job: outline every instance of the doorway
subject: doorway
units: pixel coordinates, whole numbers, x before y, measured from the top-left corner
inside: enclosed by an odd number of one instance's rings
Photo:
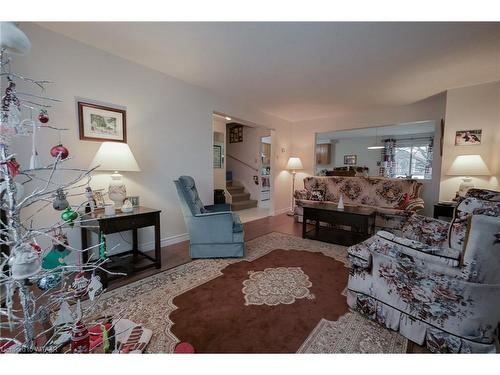
[[[229,115],[213,113],[213,122],[214,170],[213,176],[215,189],[223,190],[226,203],[230,203],[232,211],[238,213],[242,222],[247,222],[270,216],[272,212],[272,155],[271,151],[272,137],[271,130]]]

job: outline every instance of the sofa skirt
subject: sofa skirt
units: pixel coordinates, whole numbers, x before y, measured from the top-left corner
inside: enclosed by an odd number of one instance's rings
[[[347,302],[350,308],[357,311],[369,319],[374,321],[390,329],[398,332],[403,336],[412,341],[420,345],[424,345],[429,351],[436,353],[497,353],[498,342],[494,342],[490,344],[480,343],[465,339],[443,331],[411,316],[370,296],[351,290],[347,290]]]

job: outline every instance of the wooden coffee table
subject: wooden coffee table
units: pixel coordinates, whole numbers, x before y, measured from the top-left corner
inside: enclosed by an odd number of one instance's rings
[[[340,211],[335,203],[319,202],[309,202],[303,204],[303,222],[302,237],[327,242],[348,246],[354,245],[367,239],[375,233],[375,209],[360,207],[346,207]],[[307,221],[315,221],[315,229],[307,231]],[[328,226],[320,226],[321,222],[337,226],[335,228]],[[338,226],[348,227],[351,229],[344,229],[338,228]]]

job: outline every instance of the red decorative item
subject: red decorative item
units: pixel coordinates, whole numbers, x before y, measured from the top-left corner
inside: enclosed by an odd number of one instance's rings
[[[30,244],[34,250],[38,253],[41,253],[41,249],[40,245],[34,242]]]
[[[15,159],[16,158],[13,158],[6,162],[6,163],[9,173],[12,178],[15,178],[19,173],[20,166]]]
[[[177,354],[194,354],[195,352],[194,347],[190,344],[186,342],[182,342],[178,344],[177,344],[174,350],[174,353]]]
[[[90,341],[89,332],[86,326],[79,320],[75,325],[72,330],[71,345],[71,349],[72,353],[89,353]]]
[[[399,202],[396,207],[398,209],[403,210],[408,206],[410,199],[410,195],[409,197],[408,193],[405,193],[402,197],[400,201]]]
[[[69,155],[69,150],[61,144],[60,144],[51,148],[50,152],[51,156],[56,157],[60,154],[61,154],[61,158],[62,160],[66,159]]]
[[[49,121],[48,112],[44,109],[42,109],[39,114],[38,119],[41,123],[45,124],[46,123]]]
[[[87,292],[88,286],[90,282],[85,276],[84,272],[79,272],[75,277],[73,283],[72,282],[73,293],[76,299],[77,298],[81,298]]]

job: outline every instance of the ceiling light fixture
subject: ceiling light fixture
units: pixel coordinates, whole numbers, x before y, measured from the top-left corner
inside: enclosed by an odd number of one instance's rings
[[[375,133],[376,131],[375,137],[375,141],[373,145],[367,147],[368,150],[372,150],[383,149],[384,147],[383,145],[379,145],[377,142],[378,138],[378,128],[375,128]]]
[[[231,121],[233,119],[231,117],[227,116],[224,118],[228,121]]]

